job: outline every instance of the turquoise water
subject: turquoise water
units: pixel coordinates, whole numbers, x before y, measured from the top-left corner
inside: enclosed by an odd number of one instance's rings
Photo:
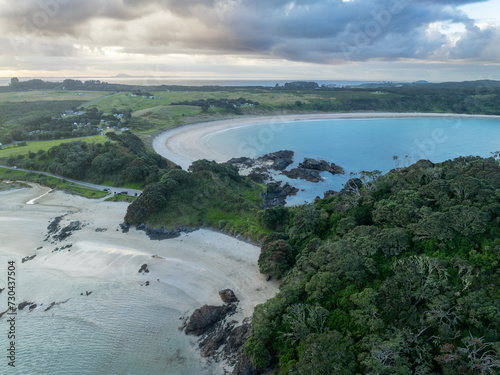
[[[306,190],[288,200],[288,204],[299,204],[313,199],[317,196],[323,196],[323,192],[328,189],[339,190],[347,180],[350,172],[378,170],[386,172],[397,166],[392,156],[399,156],[400,166],[411,164],[421,159],[427,159],[433,162],[440,162],[460,156],[472,155],[489,156],[491,152],[500,151],[500,119],[448,117],[437,118],[352,119],[342,119],[290,122],[286,123],[277,121],[273,124],[259,125],[230,129],[212,134],[206,138],[206,144],[221,153],[232,157],[243,156],[255,157],[267,153],[286,149],[295,150],[295,163],[291,168],[306,157],[327,160],[343,167],[347,174],[343,176],[333,176],[324,172],[325,181],[318,184],[307,183],[300,180],[294,181],[295,185]]]

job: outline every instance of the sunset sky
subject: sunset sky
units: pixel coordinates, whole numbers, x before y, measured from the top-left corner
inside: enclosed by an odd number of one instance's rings
[[[421,79],[432,81],[490,79],[500,80],[500,0],[479,1],[465,0],[206,0],[0,0],[0,77],[108,77],[121,73],[137,76],[170,76],[196,78],[358,80],[390,80],[409,81]]]

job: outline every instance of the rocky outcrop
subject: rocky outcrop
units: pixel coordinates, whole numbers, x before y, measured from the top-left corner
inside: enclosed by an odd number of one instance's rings
[[[281,181],[279,182],[272,182],[267,185],[267,190],[263,193],[264,203],[262,207],[263,209],[280,205],[285,205],[287,197],[296,194],[299,190],[288,183],[285,183],[285,185],[281,186]]]
[[[186,326],[185,331],[186,334],[196,335],[198,336],[203,334],[214,327],[218,323],[225,319],[227,315],[230,315],[234,313],[236,309],[236,305],[232,304],[220,306],[213,306],[205,305],[200,308],[196,309],[191,316]]]
[[[138,273],[143,273],[141,274],[148,273],[150,272],[148,268],[147,264],[143,264],[139,270]]]
[[[294,152],[289,150],[282,151],[278,151],[273,153],[266,154],[255,159],[246,157],[234,158],[227,162],[238,167],[241,173],[246,175],[253,180],[259,183],[263,183],[273,179],[270,172],[271,170],[280,171],[285,169],[293,163]]]
[[[54,240],[52,242],[58,241],[62,241],[71,236],[72,232],[78,230],[82,229],[85,225],[79,221],[74,221],[69,224],[61,229],[60,225],[61,221],[65,215],[54,218],[47,228],[48,230],[48,234],[44,241]]]
[[[36,254],[33,255],[24,257],[23,259],[22,257],[22,263],[24,263],[28,261],[33,260],[36,256]]]
[[[151,228],[144,224],[139,224],[141,225],[137,225],[136,230],[141,230],[145,231],[148,236],[151,240],[161,240],[174,238],[179,237],[181,233],[190,233],[195,231],[200,228],[187,228],[183,227],[174,229],[167,230],[163,225],[159,228]]]
[[[130,226],[129,225],[125,223],[121,223],[120,225],[119,223],[120,230],[121,228],[122,233],[128,233],[130,229]]]
[[[267,154],[260,157],[257,160],[261,162],[270,162],[272,163],[270,167],[274,170],[281,171],[285,169],[293,163],[294,152],[289,150],[285,150]]]
[[[344,172],[343,168],[333,163],[329,163],[323,160],[317,160],[309,158],[305,158],[303,162],[298,165],[298,167],[293,169],[289,171],[282,171],[283,174],[290,178],[298,178],[306,180],[315,183],[319,182],[323,180],[319,172],[325,171],[329,172],[333,174],[343,174]]]
[[[282,175],[283,174],[288,177],[294,179],[303,179],[312,182],[316,183],[322,181],[323,179],[320,174],[319,171],[310,169],[300,168],[295,168],[289,171],[282,171]]]
[[[250,358],[249,358],[243,353],[242,353],[235,365],[233,370],[232,375],[257,375],[258,373]]]
[[[230,289],[227,289],[219,291],[219,295],[224,303],[228,303],[239,302],[239,301],[236,297],[234,292]]]
[[[186,334],[199,336],[199,347],[201,355],[215,362],[224,362],[224,373],[236,375],[256,375],[257,371],[249,358],[244,355],[243,351],[246,343],[251,333],[251,329],[250,318],[245,318],[239,325],[237,321],[227,319],[236,312],[236,304],[227,302],[237,300],[235,294],[230,289],[220,290],[219,294],[226,304],[222,306],[211,306],[205,305],[193,312],[187,323],[185,321],[180,329],[184,329]],[[233,369],[225,368],[226,365]]]
[[[303,179],[312,182],[319,182],[323,180],[319,172],[326,171],[333,174],[344,174],[343,168],[333,163],[329,163],[324,160],[316,160],[311,158],[307,158],[294,169],[288,171],[285,169],[293,163],[294,152],[289,150],[285,150],[263,155],[256,159],[245,157],[231,159],[228,163],[235,165],[239,168],[241,174],[245,174],[254,181],[261,183],[273,180],[271,170],[279,171],[284,175],[293,179]]]
[[[329,163],[323,160],[317,160],[309,158],[305,158],[303,162],[298,165],[299,168],[321,171],[325,171],[329,172],[333,174],[343,174],[345,173],[342,167],[338,166],[333,163]]]
[[[24,302],[22,302],[18,304],[18,310],[20,311],[24,309],[25,307],[30,306],[30,307],[35,303],[26,301]]]
[[[234,158],[228,161],[229,164],[235,165],[241,169],[253,169],[261,167],[265,167],[267,169],[272,169],[278,171],[286,169],[289,165],[293,163],[294,152],[289,150],[283,150],[263,155],[255,159],[250,158],[246,157]]]

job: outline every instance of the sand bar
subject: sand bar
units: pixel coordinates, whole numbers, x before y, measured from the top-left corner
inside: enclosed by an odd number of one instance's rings
[[[208,136],[214,133],[234,128],[258,125],[279,127],[295,121],[305,121],[339,119],[360,119],[383,118],[404,118],[427,117],[485,118],[489,119],[494,118],[500,119],[500,116],[455,114],[423,113],[334,113],[303,115],[283,115],[242,118],[193,124],[180,127],[162,133],[153,139],[153,147],[157,153],[181,166],[185,170],[193,161],[201,159],[214,160],[218,162],[225,162],[233,156],[224,155],[207,145],[206,140]]]

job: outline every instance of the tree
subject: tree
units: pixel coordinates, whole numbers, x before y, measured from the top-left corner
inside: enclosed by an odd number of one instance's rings
[[[349,375],[359,373],[357,370],[356,359],[352,347],[353,342],[348,338],[343,337],[338,331],[333,331],[325,334],[310,334],[305,342],[301,352],[299,361],[290,369],[290,375],[300,375],[335,374]]]
[[[293,261],[292,257],[293,249],[288,242],[281,240],[272,241],[263,245],[258,262],[260,272],[264,274],[270,274],[277,279],[280,279],[290,268]]]

